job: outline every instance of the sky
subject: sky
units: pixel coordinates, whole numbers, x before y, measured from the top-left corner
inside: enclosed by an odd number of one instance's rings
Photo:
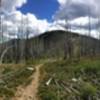
[[[20,9],[22,13],[27,14],[27,12],[29,12],[34,14],[36,14],[34,15],[40,19],[47,19],[48,21],[52,21],[52,15],[56,13],[54,12],[57,11],[59,7],[59,5],[57,1],[55,0],[28,0],[28,2],[24,5],[22,5],[24,6],[19,9],[19,11]]]
[[[78,32],[82,34],[88,35],[89,31],[89,24],[91,28],[91,36],[98,37],[99,35],[99,29],[100,23],[98,20],[98,18],[100,18],[99,8],[100,10],[100,0],[1,0],[0,15],[1,17],[2,15],[2,20],[3,24],[2,24],[4,35],[7,37],[11,37],[24,36],[28,29],[28,31],[30,34],[30,36],[32,36],[40,34],[47,31],[56,30],[68,30],[70,27],[73,32]],[[90,18],[90,23],[89,21]]]

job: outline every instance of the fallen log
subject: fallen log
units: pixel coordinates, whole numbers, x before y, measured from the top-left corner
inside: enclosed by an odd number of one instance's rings
[[[50,78],[45,84],[47,85],[45,86],[49,86],[51,82],[53,79],[54,78]]]

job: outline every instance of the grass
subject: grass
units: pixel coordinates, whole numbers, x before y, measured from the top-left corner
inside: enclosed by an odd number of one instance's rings
[[[30,67],[35,68],[31,65],[19,65],[21,64],[16,65],[10,64],[11,65],[6,66],[8,65],[1,65],[0,69],[1,67],[0,78],[0,97],[4,97],[5,99],[9,98],[8,99],[14,96],[16,92],[18,86],[22,85],[25,86],[29,84],[30,81],[31,83],[31,75],[33,74],[34,70],[29,70],[28,67]]]
[[[26,62],[16,64],[12,63],[4,64],[0,65],[0,97],[3,97],[4,99],[5,100],[11,100],[12,97],[16,95],[15,94],[17,90],[18,87],[20,86],[25,87],[31,83],[32,79],[31,75],[33,74],[35,70],[34,71],[30,71],[26,69],[29,67],[34,68],[35,65],[36,67],[36,65],[44,62],[46,60],[36,59],[31,59]]]
[[[31,76],[33,73],[33,71],[31,72],[27,70],[27,67],[33,67],[34,69],[34,66],[41,63],[45,63],[43,67],[41,67],[41,71],[39,93],[38,93],[41,100],[74,100],[78,98],[80,99],[78,100],[88,100],[89,97],[93,98],[90,100],[97,100],[95,97],[100,95],[100,86],[99,82],[100,74],[100,61],[97,59],[91,60],[89,59],[81,60],[78,62],[72,62],[69,60],[62,60],[50,62],[50,59],[43,60],[39,59],[37,59],[33,61],[29,61],[25,64],[7,64],[0,65],[0,97],[5,97],[5,100],[10,100],[10,98],[14,96],[17,90],[17,87],[21,85],[26,86],[32,81]],[[51,82],[48,86],[45,84],[52,76],[52,80]],[[67,88],[71,91],[72,92],[68,92]],[[72,90],[73,89],[75,90]]]
[[[88,100],[89,96],[91,99],[92,100],[96,100],[96,98],[99,94],[100,96],[100,86],[99,82],[100,74],[100,63],[99,59],[92,60],[88,59],[84,59],[86,60],[80,60],[80,61],[76,63],[76,62],[65,61],[65,60],[53,62],[51,63],[47,63],[41,68],[41,72],[42,76],[41,77],[39,91],[39,95],[42,100],[75,100],[76,98],[80,98],[80,100]],[[49,86],[46,86],[45,84],[51,77],[53,78]],[[66,92],[65,88],[68,88],[72,91],[70,93]],[[54,82],[57,81],[58,85]],[[71,90],[72,87],[75,90]],[[64,86],[64,87],[62,86],[63,84]],[[75,81],[72,80],[74,79]]]

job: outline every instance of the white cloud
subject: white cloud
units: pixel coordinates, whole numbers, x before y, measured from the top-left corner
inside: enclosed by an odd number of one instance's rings
[[[3,23],[4,23],[3,27],[6,28],[6,33],[7,31],[10,35],[11,34],[15,33],[15,35],[18,31],[19,35],[25,34],[28,30],[29,31],[31,36],[33,34],[34,35],[45,32],[45,30],[46,32],[49,26],[50,25],[46,19],[40,20],[41,19],[37,19],[37,18],[34,14],[28,13],[25,15],[18,11],[16,11],[13,15],[7,16],[9,17],[6,16],[4,20],[3,18]]]
[[[91,24],[91,26],[97,23],[98,23],[98,19],[96,18],[89,18],[88,16],[86,17],[81,17],[74,19],[68,22],[72,25],[83,26],[89,26],[89,23]],[[90,22],[89,22],[89,21],[90,21]]]
[[[88,22],[89,18],[87,17],[79,17],[81,18],[77,18],[75,19],[70,21],[71,24],[78,25],[84,25],[88,24]]]
[[[46,19],[41,20],[36,18],[36,16],[32,14],[29,13],[26,15],[29,20],[29,25],[32,29],[33,27],[33,30],[36,30],[36,34],[45,32],[45,30],[46,32],[50,24],[49,23]]]
[[[61,26],[68,27],[67,25],[69,24],[71,26],[72,30],[73,31],[83,33],[87,33],[88,35],[89,23],[89,15],[90,17],[91,31],[91,35],[96,37],[98,32],[97,33],[97,28],[99,28],[100,24],[99,22],[98,24],[98,18],[100,15],[99,11],[100,7],[100,0],[57,0],[60,6],[59,5],[59,10],[56,11],[55,15],[53,15],[54,20],[66,20],[66,24],[65,26],[63,25]]]
[[[98,4],[100,4],[100,0],[57,0],[60,5],[59,9],[54,16],[55,19],[65,19],[66,17],[66,20],[73,19],[80,17],[85,17],[89,15],[92,17],[95,17],[100,16],[99,9],[100,9],[100,5]]]
[[[13,35],[20,35],[25,34],[28,30],[30,33],[30,35],[34,35],[47,31],[48,28],[50,24],[49,23],[46,19],[38,19],[35,14],[31,14],[31,13],[24,14],[20,11],[17,10],[17,8],[22,7],[23,4],[27,3],[27,0],[2,0],[2,9],[1,7],[0,11],[2,14],[2,20],[3,24],[2,24],[4,35],[8,37],[10,34],[10,38],[11,36],[16,37]]]
[[[67,1],[68,0],[58,0],[58,2],[60,5],[64,5]]]
[[[16,10],[16,8],[18,8],[22,6],[23,4],[27,3],[27,0],[1,0],[1,4],[2,10],[9,12],[13,12],[12,11]]]
[[[9,0],[9,3],[8,0],[4,0],[2,3],[2,10],[3,8],[2,13],[3,11],[2,15],[3,25],[2,24],[3,28],[4,36],[9,37],[17,37],[17,35],[23,37],[21,36],[25,36],[26,32],[28,31],[31,37],[32,36],[33,36],[44,32],[50,30],[48,31],[52,30],[56,30],[59,29],[63,30],[65,29],[61,26],[66,24],[67,23],[63,20],[61,20],[55,21],[51,23],[50,23],[45,19],[38,19],[35,14],[30,13],[24,14],[20,11],[19,12],[16,8],[20,7],[28,1],[26,0]]]
[[[56,20],[58,21],[53,21],[55,22],[51,23],[48,29],[49,31],[56,30],[66,30],[66,28],[62,27],[66,25],[66,21],[64,20]]]
[[[38,19],[35,14],[30,13],[24,14],[20,11],[17,10],[17,8],[22,7],[24,3],[25,5],[27,2],[27,0],[2,0],[2,9],[0,9],[0,13],[1,11],[3,15],[3,25],[4,35],[7,37],[9,37],[9,34],[11,38],[16,37],[16,35],[25,35],[26,32],[29,31],[31,36],[33,36],[42,33],[46,31],[57,30],[66,30],[67,24],[68,21],[70,25],[73,25],[72,30],[73,31],[77,32],[81,32],[85,33],[88,32],[88,31],[85,26],[87,26],[88,24],[88,19],[87,15],[88,13],[87,8],[88,6],[91,10],[91,6],[93,8],[92,11],[91,16],[91,21],[93,25],[97,23],[97,19],[93,16],[96,16],[98,13],[100,1],[98,0],[96,0],[98,2],[95,2],[95,0],[65,0],[57,0],[60,5],[59,9],[54,16],[55,19],[54,22],[49,22],[45,19]],[[80,29],[80,25],[84,26],[83,28]],[[97,32],[93,29],[92,32],[93,33]],[[83,10],[80,10],[81,9]]]

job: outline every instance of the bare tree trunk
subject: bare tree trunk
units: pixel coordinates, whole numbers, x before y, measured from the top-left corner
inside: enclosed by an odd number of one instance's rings
[[[2,64],[3,60],[3,59],[5,55],[8,51],[8,50],[12,48],[14,46],[11,46],[7,48],[2,52],[0,59],[0,64]]]
[[[29,25],[28,21],[28,17],[27,19],[27,28],[26,32],[25,36],[26,34],[25,41],[25,62],[26,60],[26,63],[29,58],[29,47],[30,49],[29,45],[30,47],[29,39],[29,35],[30,33],[28,27],[29,29],[29,27],[28,23]]]
[[[87,48],[88,52],[88,56],[92,56],[92,51],[93,47],[92,49],[92,43],[90,46],[91,40],[90,36],[91,38],[91,15],[90,17],[91,11],[89,7],[88,9],[88,22],[89,20],[88,25],[88,35],[89,39],[87,41],[88,47]]]

